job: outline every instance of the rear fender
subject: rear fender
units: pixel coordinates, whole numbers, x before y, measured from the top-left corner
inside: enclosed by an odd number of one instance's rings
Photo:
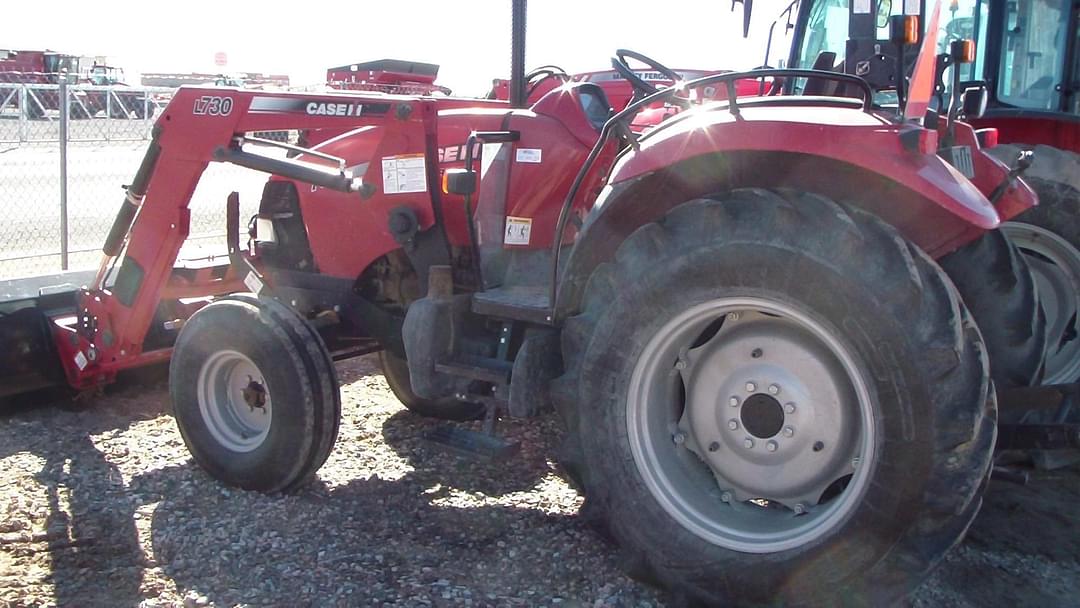
[[[903,234],[934,257],[940,257],[999,225],[998,215],[985,196],[952,167],[933,154],[919,156],[901,148],[897,151],[876,151],[868,162],[856,162],[849,156],[828,156],[795,151],[755,150],[731,150],[694,155],[649,171],[629,172],[627,157],[613,170],[614,176],[588,215],[560,280],[556,311],[559,319],[576,312],[587,279],[598,264],[613,259],[617,247],[638,227],[660,219],[671,209],[682,202],[735,188],[791,188],[819,194],[842,203],[870,211],[896,227]],[[883,169],[873,171],[867,164]]]

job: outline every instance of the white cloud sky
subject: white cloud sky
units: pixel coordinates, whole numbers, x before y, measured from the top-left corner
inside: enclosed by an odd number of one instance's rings
[[[274,2],[188,0],[168,3],[143,0],[112,0],[90,10],[85,2],[55,1],[48,3],[7,0],[0,26],[0,46],[16,49],[49,49],[73,55],[107,56],[111,63],[125,69],[134,85],[139,72],[193,72],[246,71],[289,74],[295,85],[323,82],[326,67],[383,58],[396,58],[441,64],[439,82],[465,95],[485,93],[493,77],[509,75],[510,0],[438,0]],[[786,4],[786,0],[756,0],[749,41],[741,37],[741,7],[732,12],[730,0],[627,0],[616,2],[585,0],[533,0],[528,11],[527,67],[554,63],[574,72],[608,68],[612,52],[619,47],[634,49],[675,68],[750,68],[762,63],[768,26]],[[213,59],[217,51],[228,54],[228,67],[216,68]]]

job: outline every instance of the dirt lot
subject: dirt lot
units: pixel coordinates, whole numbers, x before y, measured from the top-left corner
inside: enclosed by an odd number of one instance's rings
[[[212,480],[191,462],[168,412],[168,397],[163,383],[120,388],[82,412],[35,404],[0,417],[0,605],[283,605],[660,606],[667,597],[620,574],[613,550],[574,517],[581,500],[564,482],[552,460],[560,429],[555,419],[502,425],[507,437],[522,443],[521,455],[505,463],[488,464],[449,457],[421,438],[436,425],[405,412],[394,400],[369,357],[340,365],[345,414],[338,443],[316,484],[293,496],[270,496],[234,491]],[[1080,471],[1040,473],[1028,487],[993,481],[984,510],[966,539],[914,599],[917,606],[1076,606],[1080,595]]]

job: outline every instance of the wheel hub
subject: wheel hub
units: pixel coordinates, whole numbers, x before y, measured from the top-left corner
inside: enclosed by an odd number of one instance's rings
[[[204,423],[214,439],[224,447],[235,452],[249,452],[261,445],[269,431],[272,418],[272,401],[261,371],[248,357],[237,351],[226,350],[214,353],[207,358],[199,373],[197,392],[200,411]]]
[[[704,344],[686,352],[680,372],[686,388],[685,410],[678,426],[688,437],[685,447],[707,463],[721,488],[741,501],[759,499],[777,502],[791,508],[817,504],[830,484],[854,471],[851,464],[859,447],[854,427],[858,412],[852,388],[840,363],[812,336],[788,320],[754,312],[729,315],[720,330]]]
[[[771,438],[779,433],[784,424],[784,410],[778,400],[771,396],[763,393],[756,393],[745,400],[740,410],[740,417],[743,425],[749,434],[760,439]]]
[[[632,449],[646,482],[668,512],[688,528],[709,541],[740,551],[768,552],[796,546],[820,534],[854,506],[865,487],[873,455],[873,417],[867,385],[845,348],[818,322],[787,305],[757,298],[727,298],[694,307],[668,322],[645,347],[631,380],[627,404]]]

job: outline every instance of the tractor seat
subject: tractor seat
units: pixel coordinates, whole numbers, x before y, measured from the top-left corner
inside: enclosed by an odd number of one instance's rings
[[[808,78],[802,94],[809,96],[835,96],[837,87],[840,83],[836,81],[819,78]],[[831,51],[821,51],[817,57],[811,69],[827,71],[837,71],[835,66],[837,54]]]
[[[576,86],[584,115],[589,123],[599,132],[604,125],[614,112],[603,88],[593,83],[584,82]]]

